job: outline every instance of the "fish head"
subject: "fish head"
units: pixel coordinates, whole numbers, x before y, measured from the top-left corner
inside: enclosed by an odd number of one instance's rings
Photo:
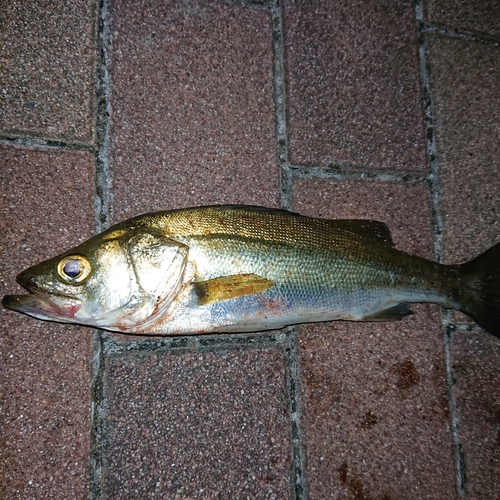
[[[82,324],[117,331],[133,331],[150,324],[167,309],[181,288],[187,261],[188,247],[172,240],[153,230],[122,230],[107,231],[58,256],[35,265],[21,272],[16,279],[30,294],[4,296],[2,302],[5,307],[44,320]]]

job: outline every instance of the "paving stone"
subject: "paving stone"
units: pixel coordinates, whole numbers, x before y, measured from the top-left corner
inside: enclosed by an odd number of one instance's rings
[[[0,133],[13,136],[27,135],[49,139],[81,143],[93,143],[93,127],[95,120],[95,69],[96,49],[95,45],[96,11],[95,0],[76,0],[69,3],[62,0],[46,0],[34,2],[23,0],[10,0],[2,3],[0,8],[2,52],[0,63],[4,68],[0,86],[2,105],[0,109]]]
[[[11,499],[55,499],[84,498],[88,497],[90,433],[91,330],[81,327],[43,322],[0,308],[1,335],[0,340],[1,363],[0,384],[2,391],[0,458],[2,464],[1,497]],[[83,152],[44,151],[0,146],[0,218],[2,225],[0,244],[2,254],[0,273],[0,295],[24,292],[15,282],[16,274],[27,267],[56,254],[90,236],[93,230],[93,155]]]
[[[465,468],[465,488],[468,498],[477,498],[492,499],[497,498],[500,490],[500,341],[492,336],[476,328],[471,331],[456,330],[452,336],[452,364],[455,383],[453,389],[458,410],[459,434]]]
[[[380,2],[324,1],[312,6],[307,0],[286,0],[284,6],[286,29],[286,51],[289,110],[288,128],[289,138],[289,158],[292,164],[309,165],[343,164],[356,168],[427,171],[426,149],[421,98],[415,16],[413,3],[409,1],[395,3],[388,0]]]
[[[454,31],[470,30],[493,35],[500,35],[500,3],[496,0],[476,0],[473,2],[466,0],[430,0],[423,3],[426,21],[442,26]]]
[[[105,389],[109,410],[106,432],[104,483],[104,498],[289,498],[292,481],[289,411],[286,401],[284,354],[280,348],[258,349],[251,348],[223,349],[206,351],[173,351],[108,357],[105,378]]]
[[[414,306],[416,314],[398,324],[381,323],[376,325],[348,324],[301,326],[299,351],[303,389],[302,425],[307,461],[306,472],[309,488],[309,498],[454,498],[455,476],[446,385],[446,369],[442,354],[439,313],[430,306]]]
[[[500,225],[500,145],[498,139],[498,124],[500,120],[500,96],[498,92],[498,82],[500,78],[500,52],[497,47],[458,39],[450,39],[434,36],[428,36],[430,86],[432,93],[432,104],[434,111],[441,191],[439,208],[442,219],[443,233],[442,252],[444,261],[449,263],[465,261],[474,257],[499,241]]]
[[[412,305],[415,314],[398,323],[363,323],[337,322],[300,326],[298,349],[301,375],[302,415],[301,421],[306,453],[306,474],[310,498],[455,498],[455,474],[449,418],[446,366],[444,356],[439,309],[434,305]],[[425,185],[376,181],[342,182],[336,181],[298,180],[294,192],[294,209],[302,213],[331,218],[373,218],[388,223],[398,248],[431,258],[430,197]]]
[[[248,203],[277,206],[279,174],[276,162],[273,93],[273,71],[271,21],[269,12],[236,5],[228,5],[192,0],[170,3],[150,1],[113,0],[110,7],[112,42],[110,77],[112,81],[110,167],[112,187],[111,211],[113,221],[150,211],[193,205],[220,203]]]

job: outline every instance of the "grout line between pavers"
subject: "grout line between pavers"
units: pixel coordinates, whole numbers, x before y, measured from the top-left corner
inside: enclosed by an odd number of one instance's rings
[[[90,483],[89,488],[90,492],[89,496],[90,500],[100,500],[102,497],[102,478],[103,462],[104,438],[106,414],[106,401],[104,393],[104,370],[105,366],[104,349],[104,343],[102,335],[100,331],[94,329],[93,338],[92,378],[91,399],[91,433],[90,456]]]
[[[434,116],[429,79],[428,57],[425,39],[422,33],[419,33],[419,59],[421,83],[427,144],[427,152],[431,170],[429,178],[430,191],[432,202],[432,220],[434,239],[434,251],[436,260],[442,261],[442,234],[443,220],[440,211],[440,194],[441,188],[439,162],[436,140],[434,120]]]
[[[456,482],[457,494],[459,499],[464,499],[467,491],[467,484],[465,470],[465,463],[462,445],[460,441],[459,430],[459,420],[456,400],[453,389],[454,381],[452,366],[452,352],[453,334],[455,327],[449,324],[445,329],[444,340],[444,349],[447,371],[447,379],[449,396],[450,416],[454,447],[454,455],[456,467]]]
[[[490,45],[492,44],[496,46],[500,47],[500,37],[486,33],[463,29],[458,30],[456,29],[449,29],[443,26],[438,25],[425,22],[422,17],[418,17],[419,25],[419,29],[420,33],[436,35],[451,38],[456,38],[472,42]],[[417,16],[422,16],[422,11],[417,8]]]
[[[95,146],[91,144],[78,143],[53,140],[48,140],[35,137],[31,137],[27,136],[21,137],[5,135],[0,135],[0,144],[8,146],[21,147],[23,148],[30,147],[43,150],[47,150],[54,149],[72,151],[80,151],[95,152]]]
[[[110,38],[108,26],[109,18],[107,0],[101,0],[99,8],[98,53],[98,59],[96,81],[97,91],[96,122],[96,144],[97,146],[95,168],[95,182],[96,190],[95,195],[96,205],[95,209],[96,221],[96,232],[101,232],[109,227],[109,176],[108,161],[109,139],[109,93],[110,83],[108,70],[109,62],[108,57]]]
[[[203,335],[150,337],[145,335],[144,339],[123,340],[119,340],[113,335],[102,331],[103,347],[107,355],[120,355],[132,353],[162,353],[182,350],[191,351],[203,351],[221,349],[236,348],[240,347],[251,348],[273,347],[279,345],[287,345],[289,342],[287,333],[276,333],[226,334]]]
[[[236,5],[245,7],[250,8],[256,10],[268,10],[274,4],[273,0],[219,0],[220,3],[224,5],[232,6]]]
[[[295,179],[315,179],[328,180],[351,181],[358,180],[371,181],[369,180],[410,183],[432,182],[432,174],[422,175],[421,172],[413,171],[415,172],[407,171],[401,173],[383,170],[371,171],[369,169],[351,168],[349,166],[341,164],[331,164],[324,167],[313,166],[313,167],[296,166],[288,165],[289,175],[293,181]]]
[[[442,252],[442,241],[443,219],[440,210],[440,198],[442,186],[440,180],[440,167],[436,141],[434,113],[429,75],[429,60],[425,34],[437,34],[449,37],[449,33],[434,27],[427,26],[423,21],[423,13],[422,0],[417,0],[415,11],[418,33],[418,44],[420,72],[427,142],[427,149],[431,170],[431,175],[429,181],[432,203],[432,219],[434,238],[434,248],[436,260],[441,262],[443,257]],[[453,331],[456,327],[449,324],[448,315],[441,313],[441,326],[443,334],[443,348],[446,366],[446,372],[450,418],[456,477],[456,491],[459,499],[464,499],[467,488],[464,457],[460,440],[458,411],[453,388],[454,382],[453,376],[452,357]],[[469,37],[460,37],[466,39],[470,41]]]
[[[283,26],[283,18],[280,0],[276,0],[271,7],[272,36],[274,68],[274,73],[273,75],[274,83],[275,127],[276,139],[276,157],[279,170],[279,176],[280,180],[279,189],[281,208],[290,209],[292,205],[292,185],[291,170],[287,162],[287,155],[288,143],[286,131],[286,97],[285,82],[284,59]]]
[[[274,63],[274,90],[276,149],[276,157],[280,174],[280,182],[279,186],[281,207],[287,209],[291,209],[293,205],[293,186],[294,176],[299,170],[292,167],[288,164],[288,140],[286,128],[286,105],[287,101],[285,79],[284,32],[283,14],[281,0],[275,0],[271,6],[273,53]],[[296,331],[293,327],[289,327],[287,336],[289,340],[288,354],[286,362],[288,384],[288,404],[290,411],[290,431],[293,459],[293,469],[291,489],[292,497],[296,500],[305,500],[307,496],[305,470],[305,458],[301,428],[300,415],[300,373],[297,355],[297,336]]]
[[[107,0],[100,0],[97,16],[98,23],[97,38],[96,93],[96,120],[95,129],[96,139],[95,162],[95,230],[98,234],[109,226],[109,181],[108,160],[109,138],[109,94],[108,53],[110,40],[108,27],[109,19]],[[93,333],[93,344],[91,402],[91,431],[90,468],[90,500],[100,500],[102,496],[102,477],[104,453],[105,428],[107,412],[107,405],[104,390],[104,376],[106,348],[102,331],[95,329]]]
[[[298,360],[297,347],[297,334],[294,326],[288,329],[290,339],[288,360],[287,361],[289,386],[290,404],[291,435],[293,458],[293,466],[294,472],[292,489],[295,500],[307,500],[307,480],[305,474],[305,451],[303,445],[303,438],[301,428],[300,380],[300,365]]]

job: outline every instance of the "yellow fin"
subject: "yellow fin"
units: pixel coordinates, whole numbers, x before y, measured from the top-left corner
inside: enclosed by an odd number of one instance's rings
[[[227,300],[264,291],[270,288],[274,283],[273,281],[251,273],[249,274],[243,274],[224,276],[196,283],[196,288],[200,301],[201,305]]]

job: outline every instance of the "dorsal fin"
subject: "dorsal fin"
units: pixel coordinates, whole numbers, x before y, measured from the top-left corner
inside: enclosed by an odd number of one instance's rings
[[[389,246],[394,246],[389,228],[386,224],[378,221],[370,220],[328,220],[324,220],[329,226],[351,232],[363,236],[374,239],[381,243],[385,243]]]
[[[378,221],[368,219],[364,220],[352,219],[332,219],[310,218],[310,220],[326,224],[331,227],[339,229],[376,240],[380,243],[385,243],[389,246],[394,246],[390,231],[386,224]],[[227,210],[231,211],[236,210],[251,212],[259,212],[281,216],[296,217],[303,219],[308,219],[308,217],[285,209],[269,208],[250,205],[220,205],[211,207],[222,211]]]
[[[302,217],[306,218],[307,217],[298,213],[285,209],[275,208],[271,208],[253,205],[226,204],[228,205],[216,205],[212,207],[214,208],[222,210],[238,210],[250,212],[258,212],[283,216]]]

